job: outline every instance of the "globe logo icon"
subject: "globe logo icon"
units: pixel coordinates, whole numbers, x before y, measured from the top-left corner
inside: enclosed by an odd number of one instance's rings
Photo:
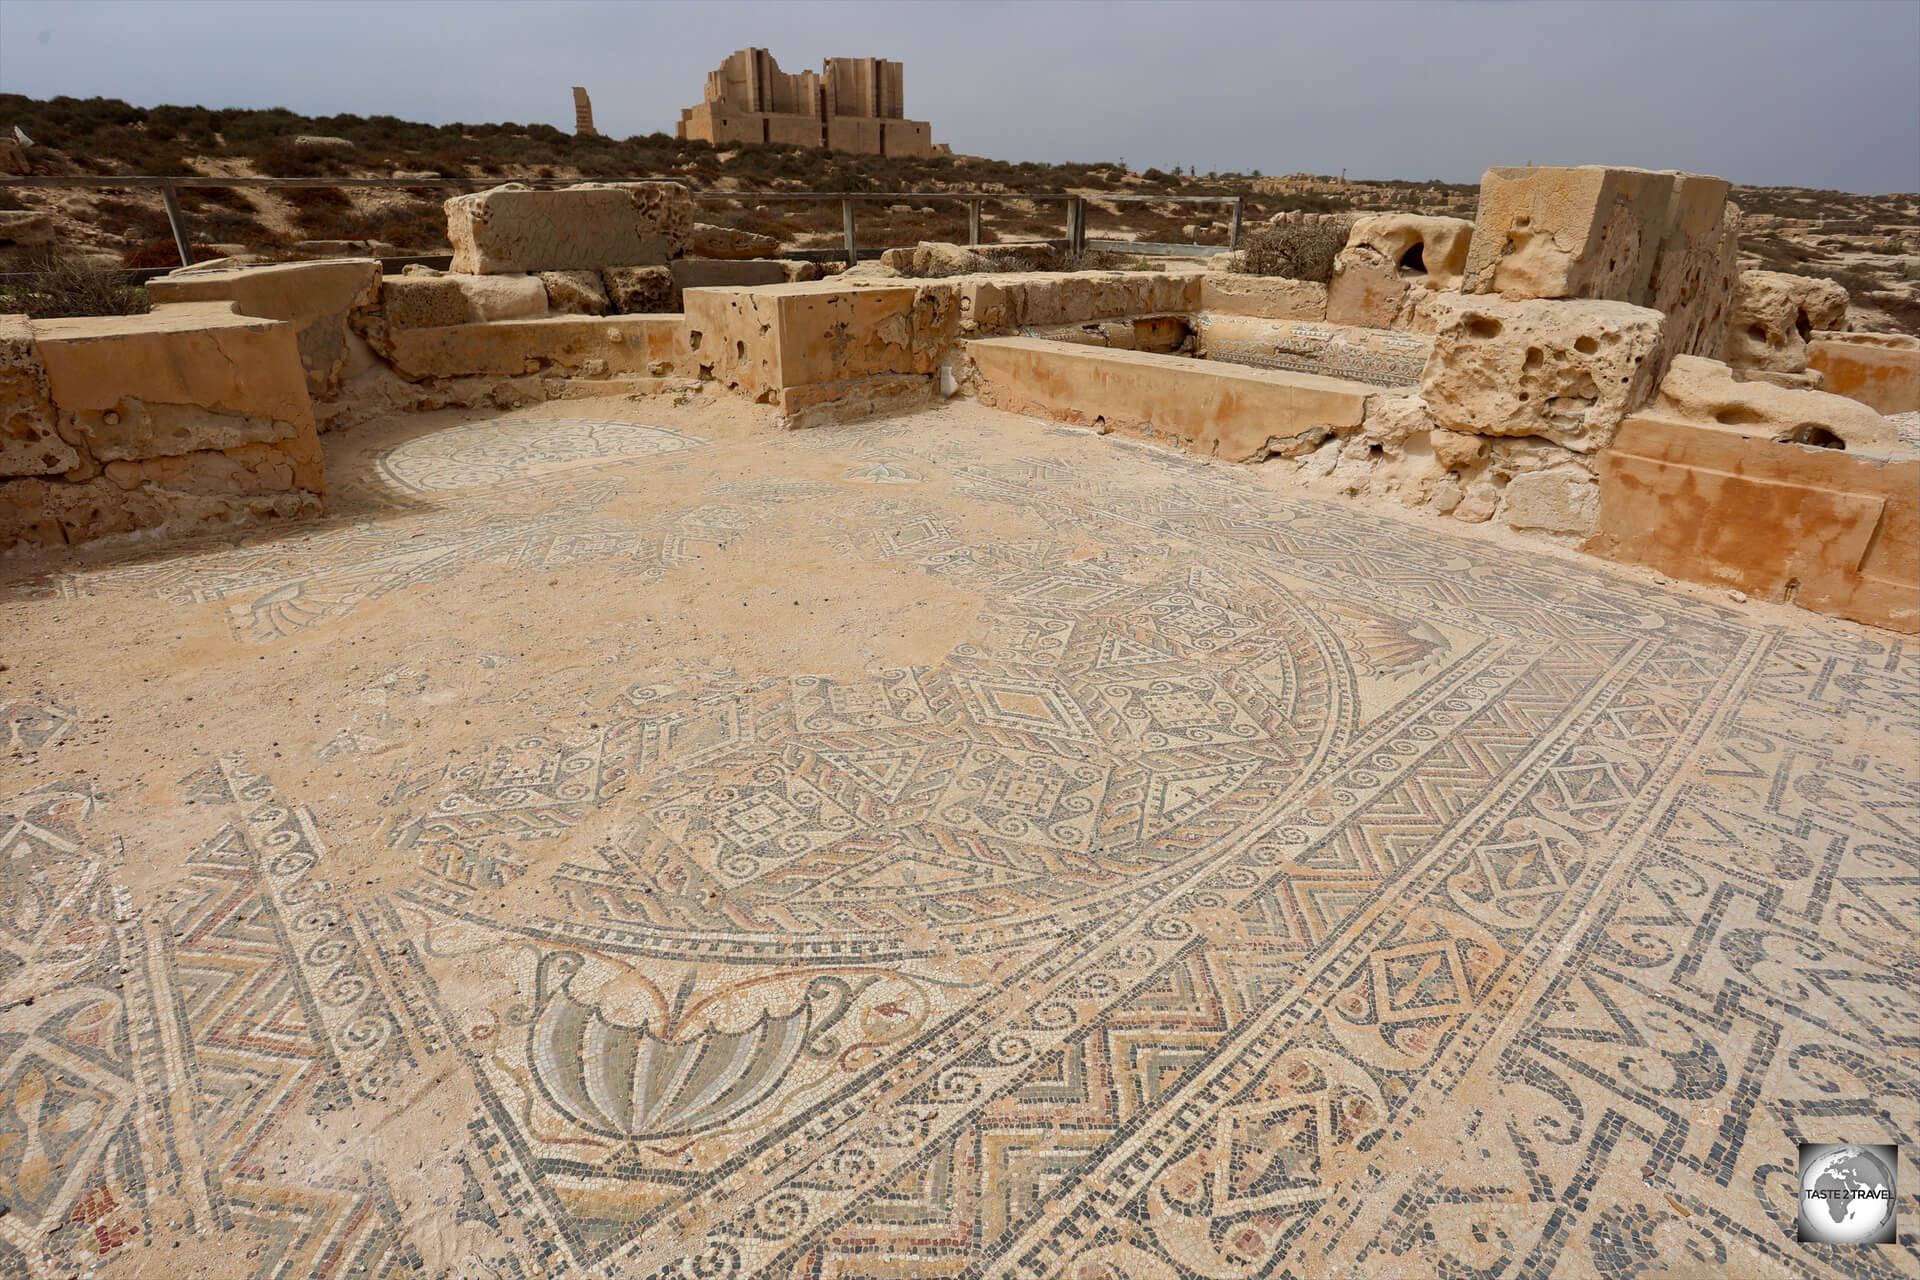
[[[1802,1144],[1800,1148],[1798,1235],[1802,1242],[1865,1244],[1894,1242],[1895,1234],[1897,1148],[1889,1145],[1836,1144]]]

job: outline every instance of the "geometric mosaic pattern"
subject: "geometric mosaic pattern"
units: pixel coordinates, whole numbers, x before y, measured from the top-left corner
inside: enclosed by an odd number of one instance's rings
[[[1244,473],[970,409],[754,442],[762,478],[706,479],[636,441],[701,441],[609,420],[543,427],[539,468],[496,483],[511,432],[417,445],[386,476],[467,476],[476,489],[371,530],[78,576],[64,594],[150,592],[180,608],[250,609],[271,571],[353,609],[340,585],[378,563],[380,592],[571,551],[641,597],[663,555],[798,511],[852,573],[898,566],[967,590],[980,626],[937,660],[856,674],[608,669],[585,720],[540,707],[441,760],[396,754],[375,837],[397,876],[348,885],[322,797],[283,792],[272,761],[193,742],[159,778],[204,824],[157,902],[132,896],[116,801],[81,779],[3,791],[0,826],[0,1273],[153,1275],[147,1243],[194,1233],[224,1244],[197,1264],[207,1276],[1035,1276],[1112,1277],[1704,1275],[1877,1277],[1920,1272],[1920,1179],[1905,1177],[1901,1243],[1869,1251],[1793,1241],[1794,1142],[1920,1142],[1920,650],[1909,640],[1808,616],[1762,618],[1573,560],[1534,560],[1351,507],[1274,495]],[[22,754],[85,711],[21,702],[6,720]],[[319,624],[289,613],[234,638],[267,645]],[[614,494],[647,483],[660,499],[644,517],[607,515]],[[406,540],[440,549],[435,569],[399,567]],[[1016,511],[1036,533],[981,533]],[[824,452],[823,481],[783,474]]]

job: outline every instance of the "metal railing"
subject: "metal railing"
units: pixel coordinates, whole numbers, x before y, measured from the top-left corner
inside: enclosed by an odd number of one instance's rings
[[[1088,204],[1158,203],[1231,205],[1232,217],[1228,248],[1238,247],[1244,219],[1245,196],[1106,194],[1089,195],[1069,192],[976,192],[723,191],[688,188],[695,203],[793,201],[840,202],[844,248],[849,265],[859,260],[856,232],[856,206],[861,202],[943,201],[967,204],[969,247],[980,247],[983,228],[982,208],[986,202],[1064,202],[1066,240],[1069,253],[1088,249]],[[308,188],[445,189],[463,191],[483,190],[486,180],[454,178],[308,178],[177,176],[59,176],[0,177],[0,188],[160,188],[174,243],[184,266],[193,261],[186,219],[177,195],[180,189],[213,188],[287,189]],[[1102,248],[1130,247],[1137,251],[1190,250],[1192,246],[1109,240],[1100,242]],[[539,190],[574,185],[559,180],[514,179]],[[616,182],[675,181],[658,178],[592,179]]]

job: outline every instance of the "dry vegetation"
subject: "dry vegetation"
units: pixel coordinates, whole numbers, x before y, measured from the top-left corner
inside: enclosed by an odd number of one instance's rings
[[[1104,201],[1102,195],[1243,196],[1249,230],[1279,211],[1409,211],[1472,217],[1476,187],[1436,181],[1367,181],[1130,171],[1118,162],[1045,166],[950,155],[921,159],[849,155],[771,143],[720,149],[658,133],[624,139],[580,138],[546,125],[494,124],[430,126],[379,116],[306,117],[284,110],[211,110],[195,107],[138,108],[113,99],[32,99],[0,93],[0,125],[19,125],[37,142],[30,155],[35,174],[368,177],[429,173],[485,186],[504,181],[554,182],[621,177],[672,177],[712,196],[726,191],[989,192],[1004,197],[985,206],[985,241],[1060,237],[1065,217],[1060,202],[1031,199],[1037,193],[1069,191],[1089,197],[1089,233],[1096,238],[1219,243],[1226,237],[1226,205]],[[1853,293],[1856,327],[1920,331],[1920,195],[1866,196],[1794,189],[1737,188],[1734,197],[1748,214],[1744,265],[1833,278]],[[198,258],[242,252],[281,258],[302,256],[304,241],[369,240],[382,253],[446,252],[441,191],[429,189],[263,191],[213,188],[181,191]],[[157,192],[112,189],[0,191],[0,206],[53,212],[65,256],[131,265],[174,266],[178,260]],[[701,219],[776,236],[795,248],[837,246],[842,232],[837,204],[703,199]],[[967,207],[958,200],[922,199],[900,213],[877,201],[862,206],[862,247],[966,239]],[[1295,247],[1267,253],[1256,235],[1246,247],[1276,271],[1315,278],[1319,262],[1294,263]],[[299,134],[344,138],[354,147],[344,154],[297,149]],[[20,270],[20,252],[0,247],[0,270]]]

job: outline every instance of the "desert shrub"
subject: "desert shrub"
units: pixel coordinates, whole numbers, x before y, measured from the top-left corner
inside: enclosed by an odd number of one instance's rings
[[[132,238],[147,239],[170,236],[170,225],[163,207],[156,203],[149,204],[108,196],[94,200],[100,224],[114,232],[130,231]]]
[[[262,175],[278,177],[316,177],[343,174],[348,167],[332,153],[305,151],[292,146],[290,142],[275,142],[267,145],[254,155],[254,165]]]
[[[1298,223],[1271,225],[1243,232],[1236,266],[1241,274],[1272,276],[1322,283],[1330,281],[1334,258],[1345,245],[1350,226],[1343,220],[1317,220]]]
[[[150,309],[144,288],[128,282],[123,272],[88,260],[62,258],[43,251],[27,265],[31,275],[25,281],[0,287],[0,313],[23,313],[35,318],[140,314]]]

